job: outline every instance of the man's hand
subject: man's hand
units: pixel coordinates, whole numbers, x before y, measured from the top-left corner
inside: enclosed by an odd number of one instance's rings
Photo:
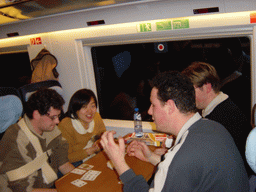
[[[102,135],[100,143],[108,156],[112,162],[115,168],[119,175],[120,175],[129,169],[130,169],[126,162],[125,161],[125,146],[124,139],[120,137],[118,140],[118,144],[115,143],[113,135],[115,133],[111,131],[107,131]]]
[[[134,156],[143,161],[149,162],[153,164],[154,165],[158,164],[160,162],[161,158],[160,156],[152,152],[147,145],[143,142],[137,141],[135,140],[131,142],[131,143],[127,148],[127,152],[129,156]]]
[[[152,155],[152,151],[146,146],[145,146],[138,141],[135,140],[131,142],[127,148],[127,154],[130,156],[134,156],[143,161],[149,162],[148,158]]]
[[[173,142],[173,136],[171,135],[169,136],[168,137],[168,138],[163,141],[161,148],[159,148],[155,149],[154,153],[161,156],[165,154],[167,152],[168,148],[170,148],[172,146]]]

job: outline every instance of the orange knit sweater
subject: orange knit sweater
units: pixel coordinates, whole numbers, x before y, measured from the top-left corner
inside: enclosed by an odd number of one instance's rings
[[[96,112],[94,119],[94,128],[92,133],[80,134],[75,130],[72,124],[71,119],[72,118],[67,117],[62,120],[59,124],[58,127],[62,133],[62,136],[68,141],[69,145],[69,153],[68,158],[71,163],[76,162],[82,160],[88,156],[87,152],[83,149],[87,144],[91,138],[92,138],[96,135],[100,135],[102,133],[106,131],[106,129],[102,119],[99,113]]]

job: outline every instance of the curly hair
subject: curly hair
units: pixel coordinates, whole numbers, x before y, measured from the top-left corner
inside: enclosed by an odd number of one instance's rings
[[[55,109],[62,110],[62,106],[63,106],[65,102],[61,95],[54,90],[53,89],[43,88],[42,88],[40,89],[31,95],[26,103],[26,108],[25,112],[27,116],[31,119],[33,118],[33,112],[36,110],[38,110],[41,115],[46,115],[52,106]]]
[[[83,106],[88,105],[91,100],[91,99],[95,99],[94,100],[97,108],[97,100],[95,94],[89,89],[81,89],[74,93],[70,100],[68,110],[65,116],[76,119],[78,119],[77,113],[76,112],[80,110]]]
[[[158,98],[163,104],[170,100],[170,99],[174,101],[177,107],[182,113],[197,112],[197,110],[195,102],[195,91],[192,83],[189,78],[177,71],[168,71],[170,72],[165,72],[161,73],[155,77],[151,83],[152,87],[157,89],[158,91]]]

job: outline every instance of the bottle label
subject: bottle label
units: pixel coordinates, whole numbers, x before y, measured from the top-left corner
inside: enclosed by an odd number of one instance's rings
[[[140,120],[141,122],[141,114],[134,114],[134,120]]]

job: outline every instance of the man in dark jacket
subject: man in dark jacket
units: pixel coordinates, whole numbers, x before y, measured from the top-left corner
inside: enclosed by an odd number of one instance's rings
[[[220,80],[217,73],[215,69],[212,65],[202,62],[194,62],[182,72],[184,74],[190,78],[195,88],[196,98],[196,104],[197,108],[202,110],[202,116],[209,119],[216,121],[222,124],[229,132],[232,136],[239,151],[242,156],[247,172],[249,176],[253,173],[246,161],[245,156],[245,151],[246,141],[247,137],[251,130],[251,126],[249,122],[241,110],[232,101],[227,94],[220,91],[221,85]]]

